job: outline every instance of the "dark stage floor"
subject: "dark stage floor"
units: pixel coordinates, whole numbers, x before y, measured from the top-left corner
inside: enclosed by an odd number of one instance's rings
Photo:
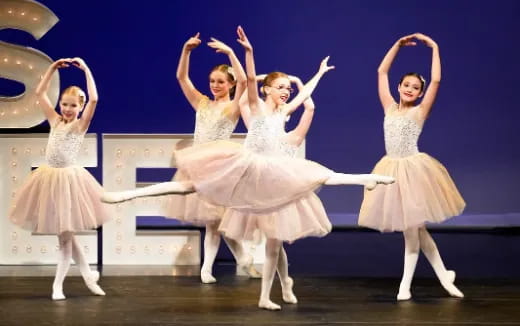
[[[227,262],[226,247],[222,246],[219,260],[214,269],[219,282],[212,285],[201,285],[198,275],[198,266],[174,268],[170,266],[103,266],[101,284],[107,294],[106,298],[90,296],[74,266],[65,282],[66,301],[54,302],[49,299],[55,266],[0,266],[0,325],[237,325],[520,325],[520,238],[518,229],[491,230],[440,230],[432,232],[448,268],[457,270],[457,285],[467,296],[463,299],[449,298],[434,277],[433,271],[424,258],[420,259],[412,288],[414,300],[397,303],[395,298],[402,269],[402,234],[381,235],[377,233],[354,230],[337,230],[323,239],[304,239],[286,247],[290,264],[290,272],[295,280],[295,292],[300,302],[296,305],[282,304],[282,311],[273,312],[257,309],[257,302],[260,290],[260,281],[234,275],[234,265]],[[281,303],[280,287],[276,283],[272,297],[273,301]]]
[[[65,290],[68,300],[55,302],[49,299],[52,277],[0,277],[0,325],[147,325],[151,324],[190,325],[373,325],[520,325],[520,280],[498,279],[465,280],[457,283],[465,293],[466,299],[455,299],[447,296],[434,279],[417,279],[413,286],[414,300],[397,303],[394,298],[398,283],[397,279],[383,278],[309,277],[295,275],[295,292],[299,300],[297,305],[282,305],[282,311],[274,312],[261,310],[256,307],[259,291],[260,281],[232,275],[232,269],[226,266],[218,266],[217,271],[218,283],[211,285],[201,285],[197,276],[185,277],[159,276],[104,276],[100,282],[107,294],[106,298],[91,296],[78,276],[66,279]],[[275,285],[272,297],[274,302],[281,302],[280,287]]]

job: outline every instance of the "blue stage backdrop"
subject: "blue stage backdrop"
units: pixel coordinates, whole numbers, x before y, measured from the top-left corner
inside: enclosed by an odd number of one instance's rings
[[[348,1],[342,0],[232,1],[75,1],[41,1],[61,19],[39,42],[23,31],[6,30],[0,31],[0,41],[35,47],[53,58],[82,56],[91,68],[98,83],[100,102],[90,132],[101,133],[192,133],[195,114],[182,94],[174,76],[182,45],[198,31],[205,43],[212,35],[232,46],[242,61],[244,52],[236,41],[236,26],[242,24],[254,47],[258,73],[280,70],[308,80],[317,70],[321,59],[329,54],[336,69],[323,78],[313,95],[317,112],[307,140],[307,157],[338,171],[367,174],[384,154],[383,113],[377,96],[376,70],[383,56],[396,39],[412,32],[423,32],[438,42],[443,66],[441,87],[430,118],[426,123],[419,148],[439,159],[448,169],[467,202],[466,216],[475,217],[475,223],[499,223],[500,218],[511,217],[507,223],[513,223],[520,210],[518,191],[520,158],[518,125],[520,116],[516,103],[520,77],[518,34],[520,30],[520,3],[516,1]],[[358,212],[362,197],[362,187],[322,188],[320,195],[336,224],[349,224],[347,220]],[[415,70],[430,79],[431,49],[420,45],[400,51],[391,71],[391,83],[395,91],[400,75]],[[208,95],[208,72],[216,64],[227,62],[227,58],[203,44],[192,53],[190,75],[197,88]],[[81,71],[70,69],[61,72],[62,85],[76,84],[85,87]],[[0,79],[1,95],[12,95],[23,91],[23,85]],[[141,181],[169,180],[171,171],[158,174],[142,172]],[[298,112],[288,123],[289,129],[295,125],[299,117]],[[37,127],[29,132],[45,131],[45,127]],[[98,178],[101,174],[99,168],[91,170]],[[241,123],[236,132],[246,132]]]

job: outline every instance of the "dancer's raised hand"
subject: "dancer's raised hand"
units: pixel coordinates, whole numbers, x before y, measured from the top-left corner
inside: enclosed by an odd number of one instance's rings
[[[397,42],[398,43],[400,47],[405,46],[415,46],[417,43],[412,39],[416,38],[417,33],[413,34],[411,34],[400,38]]]
[[[417,40],[421,41],[427,46],[432,48],[438,45],[437,44],[433,39],[432,39],[428,36],[424,34],[420,33],[413,34]]]
[[[191,51],[197,47],[201,44],[201,41],[199,37],[200,35],[200,33],[198,32],[192,37],[187,40],[184,46],[184,49],[188,51]]]
[[[330,66],[328,65],[328,61],[330,57],[329,55],[322,60],[320,65],[319,72],[322,74],[324,74],[329,71],[336,68],[334,67],[336,66]]]
[[[234,51],[228,46],[224,43],[212,37],[210,42],[207,43],[208,46],[216,50],[217,53],[223,53],[227,55]]]
[[[237,33],[238,37],[237,41],[243,46],[246,51],[252,51],[252,46],[247,37],[242,27],[238,25],[237,29]]]

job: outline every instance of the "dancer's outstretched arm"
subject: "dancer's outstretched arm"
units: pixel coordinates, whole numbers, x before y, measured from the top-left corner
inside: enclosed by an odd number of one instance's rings
[[[87,88],[88,96],[88,101],[85,106],[85,108],[81,117],[79,120],[79,131],[85,132],[88,128],[91,122],[95,112],[99,98],[94,78],[89,68],[82,58],[77,57],[72,59],[72,64],[80,69],[84,71],[86,79]]]
[[[248,130],[249,126],[251,117],[251,111],[249,107],[249,101],[248,97],[247,92],[244,92],[241,97],[239,103],[241,115],[245,125]],[[259,82],[264,80],[266,76],[267,75],[263,74],[261,75],[257,75],[256,77],[256,81]]]
[[[308,97],[303,103],[304,107],[304,111],[296,128],[289,132],[288,131],[287,139],[290,144],[296,146],[300,146],[307,134],[312,122],[314,114],[315,106],[313,101],[311,97]],[[289,76],[289,80],[293,83],[295,83],[300,91],[303,89],[304,85],[298,77],[294,76]]]
[[[186,41],[183,47],[178,65],[176,76],[183,93],[192,107],[196,110],[201,99],[203,95],[197,90],[191,81],[189,77],[189,63],[191,51],[200,45],[201,41],[199,37],[201,33],[198,33]]]
[[[223,53],[228,56],[235,75],[236,81],[236,87],[234,97],[232,101],[232,106],[229,114],[233,120],[238,119],[240,112],[240,101],[243,94],[247,86],[246,74],[240,62],[231,48],[222,42],[214,38],[211,38],[212,42],[208,42],[208,46],[215,48],[217,53]]]
[[[245,115],[244,119],[248,121],[250,120],[250,115],[254,115],[258,114],[261,109],[260,101],[262,101],[259,96],[258,91],[257,83],[256,72],[253,53],[253,48],[246,35],[242,27],[238,25],[237,31],[238,39],[237,41],[244,47],[245,53],[245,58],[247,81],[247,95],[249,107],[249,112],[241,112]]]
[[[36,89],[36,95],[38,99],[40,108],[41,108],[46,118],[52,126],[60,116],[52,105],[47,93],[50,86],[50,81],[52,77],[56,70],[62,68],[69,67],[72,59],[68,58],[63,58],[54,62],[50,65]]]
[[[293,100],[285,105],[283,109],[286,115],[288,115],[295,111],[306,99],[310,97],[312,93],[318,84],[318,83],[325,73],[335,68],[334,66],[328,66],[328,61],[330,57],[328,56],[323,59],[320,65],[319,70],[304,86]]]
[[[415,38],[425,43],[428,47],[432,48],[431,82],[427,88],[420,106],[420,113],[423,119],[427,118],[430,112],[436,97],[439,87],[441,79],[441,66],[439,50],[437,43],[429,37],[425,35],[420,33],[415,33]]]
[[[389,84],[388,73],[393,62],[399,50],[403,46],[415,46],[416,42],[413,41],[415,34],[411,34],[403,37],[396,41],[390,49],[386,54],[381,63],[377,71],[378,73],[378,91],[380,100],[384,110],[390,107],[395,101],[391,94],[390,88]]]

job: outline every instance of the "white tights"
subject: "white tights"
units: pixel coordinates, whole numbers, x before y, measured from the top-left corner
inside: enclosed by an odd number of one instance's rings
[[[275,274],[275,270],[277,272],[281,283],[283,299],[286,303],[297,303],[297,299],[292,290],[293,285],[293,281],[291,277],[289,277],[288,270],[288,262],[286,253],[283,247],[282,241],[268,238],[266,242],[266,255],[262,275],[261,293],[259,303],[260,308],[271,310],[279,310],[282,308],[270,300],[270,294]]]
[[[411,294],[410,290],[412,279],[415,271],[420,249],[422,251],[434,270],[436,275],[445,289],[451,296],[458,297],[463,297],[463,293],[453,284],[455,279],[455,272],[447,270],[441,258],[437,247],[433,239],[425,227],[415,228],[408,229],[403,232],[405,243],[404,268],[397,298],[399,300],[407,300],[411,298]]]
[[[96,295],[104,295],[104,293],[97,284],[99,276],[99,272],[92,272],[77,240],[72,232],[64,232],[58,235],[59,245],[59,254],[55,278],[53,284],[53,291],[52,298],[55,300],[60,300],[65,299],[63,292],[63,283],[71,263],[71,257],[79,267],[81,274],[88,288]]]
[[[115,192],[106,192],[102,195],[101,200],[107,203],[117,203],[133,199],[138,197],[153,196],[158,196],[172,194],[187,194],[195,192],[194,185],[190,182],[182,182],[170,181],[131,190]],[[391,177],[374,174],[354,174],[334,173],[323,183],[326,185],[362,185],[367,187],[367,189],[371,190],[379,184],[391,184],[396,180]]]
[[[206,231],[204,241],[204,261],[201,270],[201,279],[203,283],[213,283],[217,281],[212,274],[212,269],[220,245],[221,235],[218,231],[219,222],[206,224]],[[241,242],[222,236],[239,266],[244,266],[247,272],[253,262],[251,256],[246,253]]]
[[[373,189],[379,184],[389,184],[394,183],[395,179],[391,177],[374,174],[353,174],[337,173],[333,173],[329,178],[324,184],[327,185],[359,185],[366,186],[369,191]]]
[[[101,198],[102,201],[108,203],[117,203],[127,201],[136,198],[140,197],[153,196],[158,196],[172,194],[187,194],[195,192],[195,188],[191,182],[181,182],[171,181],[157,184],[132,190],[123,191],[115,192],[104,192]]]

